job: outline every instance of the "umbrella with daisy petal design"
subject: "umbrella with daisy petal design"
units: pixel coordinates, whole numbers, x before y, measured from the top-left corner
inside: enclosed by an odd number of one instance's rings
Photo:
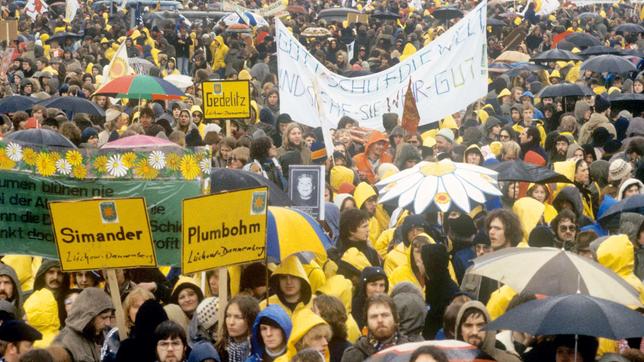
[[[456,163],[446,159],[439,162],[431,162],[423,161],[411,168],[384,179],[376,184],[380,194],[380,203],[398,199],[398,207],[403,208],[407,207],[412,209],[418,215],[427,209],[445,212],[451,209],[456,208],[468,213],[477,204],[485,203],[489,198],[502,195],[497,185],[497,172],[483,167],[464,163]]]

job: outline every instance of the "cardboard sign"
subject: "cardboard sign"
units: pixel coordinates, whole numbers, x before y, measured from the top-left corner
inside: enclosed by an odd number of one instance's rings
[[[18,21],[14,19],[6,20],[0,21],[0,41],[5,41],[7,44],[17,39],[18,33]]]
[[[251,117],[250,90],[250,82],[245,80],[238,80],[226,81],[223,80],[219,81],[202,82],[204,115],[204,119],[245,119]]]
[[[143,197],[120,199],[95,199],[76,201],[57,201],[49,202],[49,206],[57,249],[63,271],[121,268],[153,267],[157,265],[145,202]]]
[[[367,14],[351,13],[347,13],[347,22],[348,24],[357,23],[368,24],[369,22],[369,15]]]
[[[266,187],[227,192],[187,199],[183,201],[182,273],[187,274],[237,264],[259,261],[265,259],[268,192]]]

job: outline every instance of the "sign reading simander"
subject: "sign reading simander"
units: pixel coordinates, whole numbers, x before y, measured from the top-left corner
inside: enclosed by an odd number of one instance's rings
[[[144,197],[121,199],[95,199],[75,201],[57,201],[49,202],[49,206],[56,244],[63,271],[117,268],[156,267],[156,260],[154,247]]]
[[[182,261],[182,273],[192,273],[230,265],[259,261],[265,258],[268,192],[266,187],[234,191],[186,199],[183,202]]]

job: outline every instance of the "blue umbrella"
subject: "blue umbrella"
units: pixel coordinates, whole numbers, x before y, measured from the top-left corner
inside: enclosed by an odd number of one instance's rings
[[[530,301],[508,311],[500,317],[486,326],[485,330],[510,330],[524,332],[535,336],[569,334],[594,336],[617,340],[624,338],[644,336],[644,316],[637,312],[617,303],[583,294],[573,294],[550,297],[540,300]]]
[[[31,108],[31,106],[37,102],[38,100],[34,98],[20,95],[14,95],[0,99],[0,114],[17,112],[18,111],[24,111]]]
[[[5,141],[13,141],[20,144],[29,145],[39,145],[69,148],[77,148],[71,141],[59,133],[48,129],[40,128],[33,128],[14,132],[7,134],[4,138]]]
[[[45,107],[50,108],[57,108],[62,110],[69,114],[82,113],[93,115],[105,116],[105,111],[96,104],[86,99],[73,96],[66,96],[64,97],[56,97],[45,100],[39,103]]]
[[[330,248],[332,244],[322,228],[315,219],[303,212],[295,209],[270,206],[267,221],[267,255],[270,262],[278,263],[290,255],[302,252],[312,252],[321,256],[326,256],[326,250]]]
[[[644,195],[639,193],[638,195],[634,195],[622,200],[609,208],[599,219],[598,221],[602,221],[613,216],[619,215],[623,212],[629,212],[644,213]]]

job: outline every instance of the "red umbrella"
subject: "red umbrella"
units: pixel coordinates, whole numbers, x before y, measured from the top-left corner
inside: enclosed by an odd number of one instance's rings
[[[120,98],[140,99],[163,100],[179,99],[185,96],[185,93],[171,83],[160,78],[146,75],[127,75],[110,81],[97,90],[93,95],[102,95]]]
[[[134,135],[126,137],[107,143],[100,148],[103,149],[123,149],[146,148],[150,148],[171,147],[180,148],[180,146],[170,141],[155,137],[143,135]]]

